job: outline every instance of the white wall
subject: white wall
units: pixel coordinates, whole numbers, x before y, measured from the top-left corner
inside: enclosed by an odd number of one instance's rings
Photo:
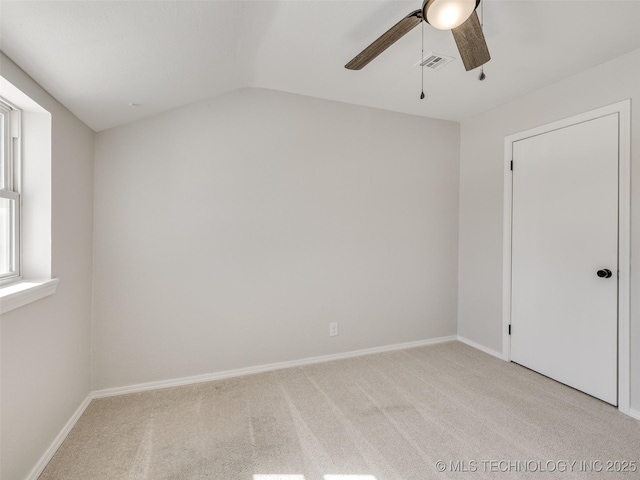
[[[0,74],[52,114],[52,275],[61,279],[57,292],[53,295],[2,315],[0,321],[1,353],[1,468],[0,477],[9,480],[24,478],[50,445],[90,391],[90,344],[91,312],[94,133],[36,84],[3,54],[0,58]]]
[[[632,97],[632,261],[640,256],[640,184],[640,132],[640,49],[538,91],[461,124],[459,283],[458,333],[493,350],[501,351],[502,303],[502,275],[503,149],[505,136]],[[640,409],[640,295],[640,277],[637,268],[631,267],[631,300],[632,408]]]
[[[454,334],[456,330],[459,130],[458,124],[265,90],[247,89],[97,134],[95,188],[94,387],[98,389],[161,380]],[[340,336],[329,338],[328,323],[340,321]]]

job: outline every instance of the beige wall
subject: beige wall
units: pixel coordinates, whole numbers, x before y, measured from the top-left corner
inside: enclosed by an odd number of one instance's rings
[[[509,135],[629,98],[632,103],[632,262],[640,255],[640,183],[640,132],[640,54],[639,50],[552,85],[465,122],[461,126],[460,207],[458,334],[496,351],[501,351],[502,303],[502,235],[504,138]],[[631,346],[632,408],[640,411],[640,295],[640,276],[632,264],[631,275]]]
[[[161,380],[449,335],[456,333],[459,133],[458,124],[265,90],[247,89],[183,108],[149,119],[96,134],[94,339],[94,387],[100,389]],[[333,320],[341,324],[339,337],[328,337],[328,327]]]
[[[36,84],[3,54],[0,58],[0,74],[52,114],[52,275],[60,279],[56,294],[5,314],[0,318],[1,354],[1,469],[0,478],[23,480],[90,392],[91,353],[90,348],[92,261],[94,132],[82,123]]]

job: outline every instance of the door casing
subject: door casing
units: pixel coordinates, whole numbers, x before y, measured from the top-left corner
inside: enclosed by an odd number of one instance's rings
[[[630,415],[630,208],[631,204],[630,193],[630,179],[631,99],[623,101],[515,134],[505,137],[504,148],[504,196],[503,227],[503,298],[502,355],[504,360],[511,361],[509,326],[511,322],[511,308],[512,224],[512,178],[511,161],[514,142],[615,113],[619,115],[619,133],[618,212],[618,263],[619,267],[618,290],[618,409],[623,413]]]

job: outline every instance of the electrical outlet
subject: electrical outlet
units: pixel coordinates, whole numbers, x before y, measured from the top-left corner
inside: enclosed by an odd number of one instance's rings
[[[338,334],[338,322],[333,322],[329,324],[329,335],[332,336],[337,336]]]

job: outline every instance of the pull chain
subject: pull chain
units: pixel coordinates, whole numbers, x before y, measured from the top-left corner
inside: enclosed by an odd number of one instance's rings
[[[483,32],[484,20],[484,0],[481,0],[480,8],[481,6],[480,15],[480,23],[481,29]],[[486,76],[484,72],[484,65],[482,65],[481,68],[481,72],[478,78],[480,81],[484,81],[486,78]]]
[[[421,48],[422,48],[421,52],[422,52],[420,64],[421,64],[421,75],[422,89],[420,97],[421,100],[425,98],[424,89],[424,65],[422,65],[422,64],[424,60],[424,19],[422,19],[421,24],[421,36],[422,34],[421,43]]]

